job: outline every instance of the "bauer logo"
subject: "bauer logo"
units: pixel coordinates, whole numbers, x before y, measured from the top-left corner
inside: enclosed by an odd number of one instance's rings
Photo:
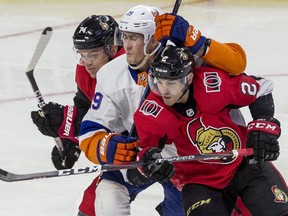
[[[164,107],[159,106],[155,101],[147,100],[145,100],[141,106],[140,108],[140,112],[141,112],[145,115],[150,115],[156,118],[163,108]]]
[[[205,72],[204,75],[204,84],[206,88],[206,92],[219,92],[220,90],[221,81],[220,77],[219,77],[217,72]]]
[[[74,112],[73,106],[68,106],[66,118],[64,130],[64,134],[65,136],[69,136],[70,132],[73,119],[73,110]]]

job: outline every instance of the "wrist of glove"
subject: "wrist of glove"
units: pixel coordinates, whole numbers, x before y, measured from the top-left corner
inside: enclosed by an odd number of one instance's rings
[[[161,183],[167,181],[173,176],[175,172],[173,164],[167,161],[164,161],[160,163],[155,163],[157,159],[161,159],[162,158],[161,153],[161,149],[159,148],[153,147],[145,152],[141,159],[144,163],[143,167],[142,165],[142,170],[145,175],[149,178],[159,182]]]
[[[68,139],[61,139],[64,148],[64,152],[63,159],[60,155],[57,146],[54,146],[51,153],[51,159],[53,163],[55,168],[58,170],[67,169],[71,169],[74,165],[75,163],[78,159],[80,155],[81,151],[77,143],[75,143]]]
[[[279,149],[280,151],[278,140],[281,134],[280,123],[277,119],[273,118],[272,118],[268,120],[263,120],[261,119],[250,122],[247,127],[248,131],[247,143],[247,147],[252,147],[254,150],[254,159],[256,160],[257,164],[262,165],[264,161],[272,161],[276,160],[279,156]]]
[[[155,32],[154,37],[157,41],[165,41],[170,40],[174,43],[179,46],[184,46],[189,47],[190,51],[194,54],[196,54],[201,48],[205,43],[206,39],[206,37],[202,36],[200,30],[196,29],[193,25],[189,25],[189,23],[182,17],[178,15],[170,14],[166,13],[156,17],[155,20],[156,24],[156,28]]]
[[[70,137],[68,138],[74,137],[74,130],[75,132],[74,122],[77,115],[77,111],[75,107],[71,106],[63,106],[59,104],[51,102],[50,102],[43,108],[43,112],[40,110],[31,112],[31,117],[33,122],[37,127],[40,132],[44,135],[54,137],[59,137],[63,138]]]
[[[119,134],[113,133],[108,133],[110,134],[106,134],[103,138],[98,141],[96,153],[98,160],[101,164],[105,163],[114,164],[120,164],[124,162],[128,162],[137,160],[136,159],[137,151],[137,147],[141,145],[140,144],[138,140],[134,138],[128,138],[127,136]]]

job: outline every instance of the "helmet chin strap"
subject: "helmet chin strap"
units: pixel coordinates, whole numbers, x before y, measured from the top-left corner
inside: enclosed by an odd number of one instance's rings
[[[179,102],[185,94],[186,94],[189,89],[189,87],[187,87],[183,92],[182,94],[175,103]]]
[[[163,44],[159,43],[158,44],[155,49],[154,49],[152,53],[148,54],[147,51],[147,46],[144,46],[144,52],[145,56],[141,63],[138,65],[134,66],[130,64],[129,63],[129,67],[133,69],[133,70],[137,70],[144,66],[148,59],[157,52],[162,45]],[[148,42],[147,44],[149,44]]]

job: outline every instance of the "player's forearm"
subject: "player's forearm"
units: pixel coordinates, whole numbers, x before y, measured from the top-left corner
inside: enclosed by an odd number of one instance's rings
[[[82,139],[84,138],[80,136],[80,148],[84,153],[87,158],[88,159],[92,162],[96,164],[100,164],[101,162],[97,159],[100,158],[96,155],[99,154],[100,154],[98,145],[100,145],[100,140],[108,133],[104,132],[100,131],[101,132],[95,132],[92,136]]]
[[[245,52],[240,45],[239,45],[235,43],[227,43],[223,44],[211,39],[210,45],[206,52],[206,53],[202,58],[204,61],[213,66],[221,69],[227,72],[231,75],[236,75],[240,74],[245,70],[246,66],[246,56]]]

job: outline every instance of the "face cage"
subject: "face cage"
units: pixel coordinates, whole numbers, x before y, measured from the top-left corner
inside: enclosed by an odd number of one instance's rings
[[[149,87],[153,93],[157,95],[162,97],[162,96],[159,89],[157,84],[158,82],[158,78],[154,77],[151,73],[149,73],[148,78],[148,83]],[[183,86],[182,90],[181,88],[181,93],[183,93],[188,89],[190,85],[189,80],[188,78],[189,74],[184,77],[179,79],[175,79],[172,81],[178,80],[179,80],[179,81]],[[168,80],[170,79],[165,79],[161,78],[160,79],[164,80]]]

